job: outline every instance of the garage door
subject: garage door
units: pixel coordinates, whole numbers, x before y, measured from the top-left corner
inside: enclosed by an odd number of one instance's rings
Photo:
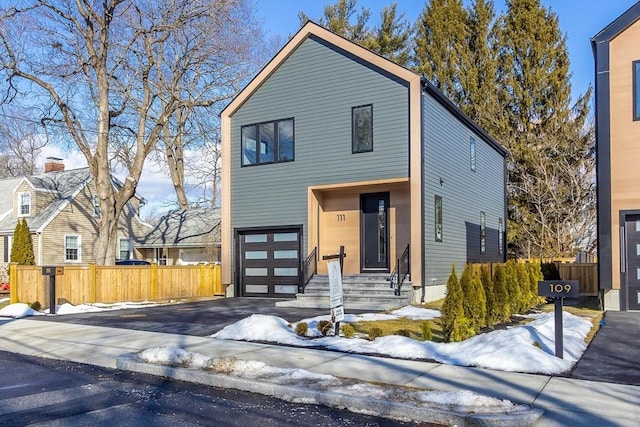
[[[237,241],[239,246],[238,257],[238,267],[241,296],[283,297],[292,297],[297,293],[300,281],[301,228],[270,228],[268,229],[254,229],[247,231],[239,231]]]

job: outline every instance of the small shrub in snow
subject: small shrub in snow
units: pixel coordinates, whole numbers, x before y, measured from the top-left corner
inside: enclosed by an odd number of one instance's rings
[[[345,324],[341,327],[341,331],[344,337],[347,338],[353,338],[355,335],[355,330],[353,326],[349,324]]]
[[[429,320],[425,320],[422,324],[421,326],[422,338],[424,341],[431,341],[433,337],[432,329],[431,328]]]
[[[368,332],[369,341],[370,340],[372,341],[379,337],[382,336],[383,332],[381,328],[377,327],[372,327]]]
[[[36,311],[40,311],[41,309],[41,303],[38,301],[34,301],[34,302],[30,304],[30,308]]]
[[[532,343],[534,347],[536,347],[540,349],[542,349],[542,345],[537,341],[535,341]]]
[[[327,336],[331,330],[333,325],[332,322],[325,320],[321,320],[320,322],[319,320],[317,327],[318,331],[323,335],[321,336]]]
[[[407,337],[410,337],[412,332],[406,329],[399,329],[393,334],[396,335]]]
[[[306,337],[308,330],[308,324],[305,322],[298,322],[296,326],[296,334],[301,337]]]

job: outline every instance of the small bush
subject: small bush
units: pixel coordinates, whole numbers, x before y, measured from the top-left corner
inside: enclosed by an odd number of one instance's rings
[[[374,340],[379,337],[382,336],[383,332],[381,328],[377,327],[374,327],[370,329],[368,333],[369,340],[373,341]]]
[[[556,263],[552,262],[548,263],[543,263],[539,266],[544,280],[560,280],[561,278]]]
[[[301,337],[306,337],[308,329],[308,324],[305,322],[301,322],[296,325],[296,334]]]
[[[429,320],[425,320],[421,325],[422,339],[425,341],[431,341],[433,338],[433,334],[431,328]]]
[[[534,347],[536,347],[540,349],[542,349],[542,345],[537,341],[535,341],[532,343]]]
[[[406,329],[399,329],[393,334],[396,335],[407,337],[410,337],[412,332]]]
[[[344,324],[341,328],[342,334],[347,338],[353,338],[355,335],[355,330],[353,326],[349,324]]]
[[[321,336],[327,336],[331,330],[333,325],[332,322],[326,320],[322,320],[318,322],[317,330],[323,335]]]
[[[31,305],[30,303],[30,308],[36,311],[40,311],[41,309],[41,303],[38,301],[34,301]]]

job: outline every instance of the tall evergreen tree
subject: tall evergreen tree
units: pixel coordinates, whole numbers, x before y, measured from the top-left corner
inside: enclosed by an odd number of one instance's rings
[[[18,220],[14,232],[13,241],[11,251],[11,261],[19,264],[20,265],[35,265],[35,259],[32,240],[28,226],[25,218],[23,216],[22,220]]]
[[[571,87],[566,37],[560,30],[557,14],[540,5],[540,0],[507,0],[507,12],[498,19],[496,35],[498,46],[498,82],[505,105],[504,114],[508,121],[507,127],[493,129],[493,133],[509,150],[511,157],[509,169],[510,228],[509,240],[522,249],[526,256],[553,256],[573,249],[557,242],[567,238],[562,225],[567,219],[567,199],[583,208],[593,194],[587,191],[576,201],[574,188],[576,178],[580,180],[579,188],[591,177],[581,177],[579,167],[588,167],[593,158],[590,154],[592,142],[584,130],[590,92],[579,98],[575,107],[571,106]]]
[[[437,87],[451,100],[460,106],[463,97],[460,78],[463,63],[460,58],[469,56],[467,44],[468,30],[466,23],[466,15],[462,0],[430,0],[425,6],[417,21],[414,53],[415,71],[425,77]]]
[[[410,42],[413,32],[412,26],[404,17],[404,13],[398,14],[397,9],[397,3],[393,2],[391,5],[384,7],[380,14],[381,23],[371,31],[367,37],[361,42],[362,46],[377,53],[394,62],[402,66],[408,67],[411,55]]]

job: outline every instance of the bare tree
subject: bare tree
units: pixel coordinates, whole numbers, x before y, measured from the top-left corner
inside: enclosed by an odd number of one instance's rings
[[[0,8],[0,68],[9,85],[7,99],[17,103],[35,95],[50,103],[52,112],[41,119],[45,124],[62,126],[63,132],[83,153],[95,182],[100,205],[99,235],[96,263],[112,264],[115,259],[118,220],[126,204],[134,195],[147,157],[162,138],[165,129],[179,112],[205,109],[229,97],[245,75],[233,74],[233,68],[221,67],[227,51],[248,40],[260,40],[259,28],[249,19],[250,25],[237,25],[253,14],[247,0],[158,0],[153,2],[130,0],[23,0]],[[119,160],[126,176],[121,186],[113,186],[112,163]]]
[[[0,178],[32,175],[40,171],[37,166],[37,159],[40,154],[42,149],[47,145],[48,139],[44,127],[34,122],[27,119],[24,113],[17,110],[4,108],[0,113]]]

